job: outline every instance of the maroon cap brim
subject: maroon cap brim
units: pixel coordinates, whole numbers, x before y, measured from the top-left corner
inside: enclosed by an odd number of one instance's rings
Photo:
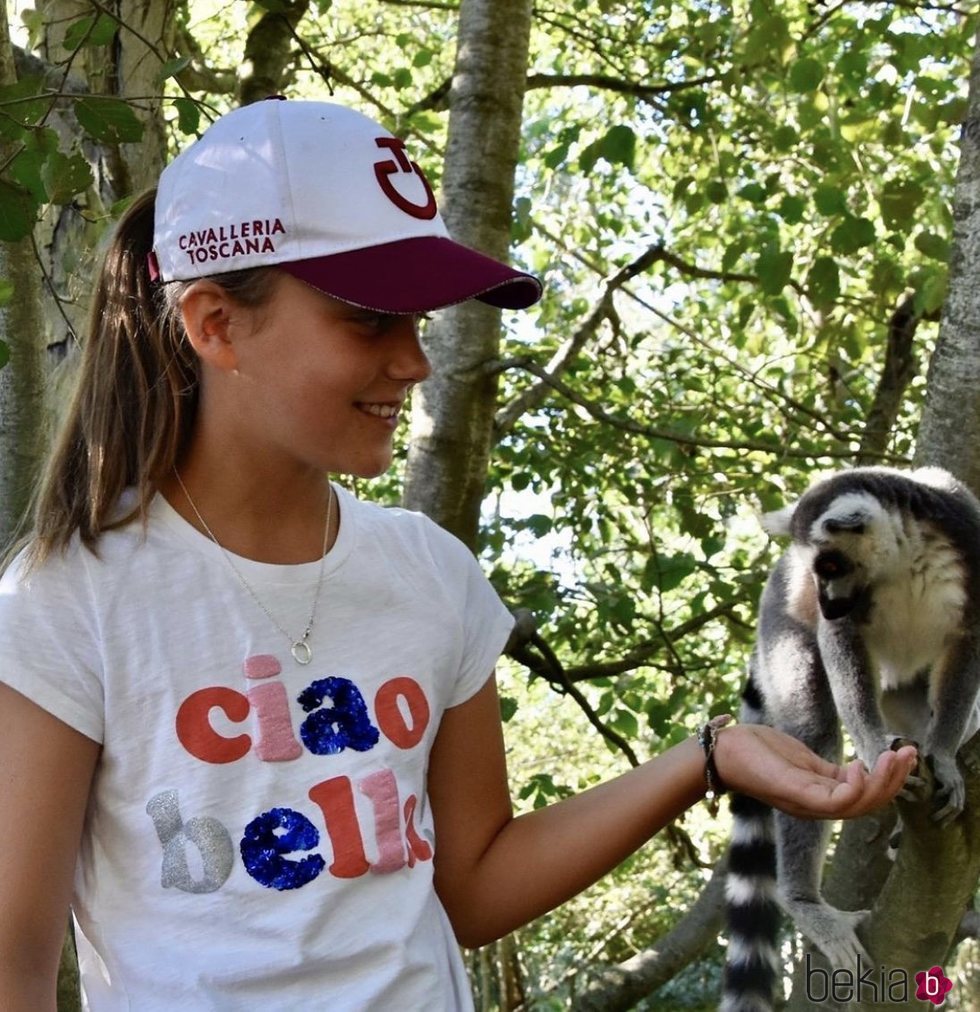
[[[411,238],[344,253],[277,265],[283,270],[326,294],[357,306],[385,313],[404,314],[430,312],[474,298],[500,308],[523,309],[537,302],[543,291],[538,279],[444,237],[431,236]]]

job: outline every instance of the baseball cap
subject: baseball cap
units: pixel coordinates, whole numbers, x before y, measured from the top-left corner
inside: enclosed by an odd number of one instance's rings
[[[431,186],[400,140],[371,119],[351,109],[325,102],[269,99],[237,109],[217,119],[202,136],[164,169],[157,190],[152,261],[161,281],[187,280],[250,268],[275,265],[332,297],[364,308],[387,313],[427,312],[473,298],[501,308],[523,309],[540,299],[541,285],[538,279],[452,240],[439,213]]]

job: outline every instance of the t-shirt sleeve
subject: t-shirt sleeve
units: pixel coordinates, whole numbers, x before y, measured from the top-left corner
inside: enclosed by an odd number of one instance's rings
[[[470,551],[456,538],[431,523],[429,541],[435,562],[453,607],[457,610],[463,641],[460,663],[455,684],[446,706],[456,706],[471,698],[486,682],[492,673],[514,625],[514,617],[502,602]]]
[[[79,548],[70,548],[66,554],[53,556],[40,566],[25,573],[23,553],[14,560],[0,579],[0,680],[65,723],[101,744],[104,732],[104,690],[87,577]]]

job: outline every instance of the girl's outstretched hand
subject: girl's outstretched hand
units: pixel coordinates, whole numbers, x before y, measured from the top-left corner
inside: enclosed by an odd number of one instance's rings
[[[883,752],[870,773],[858,759],[841,767],[822,759],[797,739],[765,725],[745,724],[723,728],[717,735],[714,757],[719,777],[728,789],[753,796],[797,818],[841,819],[863,815],[888,803],[902,787],[915,764],[917,753],[913,746],[905,746],[894,752]]]

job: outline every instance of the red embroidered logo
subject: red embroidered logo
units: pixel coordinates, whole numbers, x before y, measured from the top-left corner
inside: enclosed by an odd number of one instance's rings
[[[409,160],[405,152],[405,143],[396,137],[381,137],[376,139],[376,145],[380,148],[386,148],[393,154],[395,161],[376,162],[374,166],[378,182],[386,196],[398,207],[406,213],[417,218],[427,220],[434,218],[437,212],[436,202],[428,182],[417,164]],[[398,191],[390,177],[396,172],[414,174],[421,180],[427,200],[425,204],[416,204],[409,200]]]

